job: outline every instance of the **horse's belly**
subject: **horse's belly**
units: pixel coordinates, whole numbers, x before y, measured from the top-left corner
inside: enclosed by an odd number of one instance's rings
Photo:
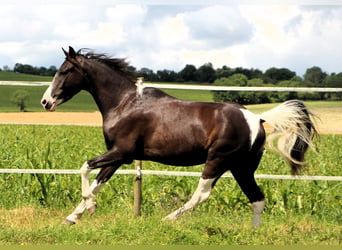
[[[181,166],[191,166],[201,164],[205,162],[207,157],[207,152],[206,152],[202,150],[193,150],[190,152],[170,152],[161,154],[161,153],[146,152],[143,158],[145,158],[142,160],[148,160],[157,162],[168,165]]]

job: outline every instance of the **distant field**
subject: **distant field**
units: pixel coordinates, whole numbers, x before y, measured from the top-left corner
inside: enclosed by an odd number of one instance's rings
[[[342,102],[334,101],[307,101],[306,104],[319,118],[317,121],[318,125],[326,130],[342,131]],[[19,110],[10,100],[12,93],[20,89],[25,90],[29,93],[30,97],[27,103],[27,111],[34,112],[39,112],[43,111],[40,102],[41,98],[47,87],[25,86],[0,86],[0,112],[16,112]],[[57,112],[93,112],[98,111],[97,107],[90,94],[84,91],[82,91],[69,101],[60,106],[57,110]],[[193,101],[205,101],[209,102],[213,101],[211,91],[178,90],[164,90],[169,94],[182,99]],[[273,103],[271,104],[249,105],[246,107],[254,113],[261,113],[274,107],[278,104]]]
[[[35,86],[0,86],[0,112],[12,112],[20,110],[13,104],[10,101],[11,96],[15,91],[20,89],[29,92],[29,99],[27,103],[27,111],[43,111],[40,105],[40,101],[43,94],[47,87]],[[92,112],[98,110],[91,96],[86,92],[82,91],[68,102],[62,105],[58,110],[61,111],[87,111]],[[163,90],[167,93],[173,96],[175,96],[181,99],[193,101],[200,101],[213,102],[213,97],[211,91],[182,90]]]
[[[0,71],[0,81],[33,81],[44,82],[48,82],[52,81],[53,77],[43,76],[33,75],[29,74],[25,74],[12,72]]]
[[[40,87],[42,86],[0,86],[0,112],[12,112],[19,111],[19,108],[14,105],[10,100],[13,93],[17,90],[26,90],[29,94],[29,99],[27,102],[27,111],[36,112],[43,111],[42,106],[41,108],[40,102],[41,98],[47,87],[46,86]],[[91,96],[86,92],[82,91],[71,100],[61,106],[58,110],[61,111],[96,111],[97,109],[96,105]]]

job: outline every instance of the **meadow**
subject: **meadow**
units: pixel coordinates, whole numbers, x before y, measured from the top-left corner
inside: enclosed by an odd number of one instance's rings
[[[288,245],[340,245],[342,241],[341,235],[342,227],[342,183],[331,181],[270,180],[259,179],[257,181],[267,197],[267,203],[261,228],[255,229],[250,226],[251,214],[249,203],[234,180],[229,178],[220,179],[208,201],[178,221],[172,223],[161,221],[163,217],[186,202],[190,197],[197,185],[198,177],[143,176],[143,193],[142,216],[135,218],[133,214],[133,175],[114,175],[97,198],[98,208],[94,216],[85,215],[77,225],[69,227],[59,225],[80,201],[80,177],[76,175],[10,174],[0,174],[0,181],[0,229],[0,245]],[[79,169],[83,162],[105,152],[101,127],[22,125],[0,125],[0,168]],[[307,155],[306,175],[328,175],[337,176],[341,174],[342,135],[321,135],[317,141],[317,152],[310,150]],[[290,170],[279,156],[267,149],[256,174],[289,174]],[[151,162],[144,162],[143,168],[148,169],[188,171],[201,171],[202,166],[186,168],[167,166]],[[132,169],[133,165],[124,165],[121,169]]]
[[[14,105],[10,100],[13,93],[18,90],[26,90],[29,94],[29,98],[27,101],[27,111],[32,112],[38,112],[43,110],[40,104],[41,98],[47,87],[45,86],[6,86],[8,85],[0,86],[0,112],[14,112],[19,111],[19,108]],[[82,90],[78,95],[74,96],[71,101],[68,102],[59,107],[58,111],[71,111],[76,112],[87,111],[92,112],[98,110],[96,105],[93,100],[90,94]],[[200,91],[165,90],[167,93],[182,99],[193,101],[199,100],[211,102],[213,99],[212,93],[209,91]]]
[[[98,209],[91,218],[86,214],[76,226],[68,227],[59,225],[81,200],[80,177],[76,175],[12,174],[0,174],[0,245],[97,245],[258,245],[329,245],[338,246],[342,244],[342,182],[328,181],[268,180],[262,179],[257,180],[267,199],[262,226],[257,229],[250,226],[252,214],[248,201],[234,180],[229,178],[220,178],[209,200],[181,219],[173,223],[161,221],[163,217],[185,203],[191,196],[197,185],[198,177],[150,176],[143,176],[143,193],[142,216],[135,218],[133,214],[133,175],[114,175],[97,197]],[[0,125],[0,168],[79,169],[83,162],[105,152],[101,127],[22,125]],[[307,167],[304,174],[315,175],[340,176],[342,168],[342,135],[322,135],[316,140],[317,152],[310,150],[307,155]],[[0,86],[0,112],[19,111],[9,100],[12,93],[20,88],[31,93],[27,107],[28,111],[42,111],[39,100],[47,87]],[[256,174],[289,174],[290,170],[279,156],[267,149]],[[93,111],[98,110],[88,93],[82,92],[68,102],[59,107],[58,111]],[[307,102],[308,106],[324,117],[336,117],[342,113],[341,102]],[[212,101],[212,93],[208,91],[193,91],[165,90],[170,94],[186,100]],[[143,168],[153,170],[201,171],[202,166],[184,168],[167,166],[151,162],[143,162]],[[248,106],[253,112],[260,113],[275,106],[276,104]],[[120,169],[133,169],[133,165],[124,165]]]

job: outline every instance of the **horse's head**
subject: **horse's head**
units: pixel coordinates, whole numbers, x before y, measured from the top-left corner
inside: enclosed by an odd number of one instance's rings
[[[78,55],[72,47],[69,47],[69,52],[67,52],[63,49],[66,58],[62,65],[56,73],[53,80],[51,84],[45,92],[42,98],[41,103],[46,110],[54,111],[57,105],[59,105],[65,102],[70,99],[81,90],[84,88],[84,83],[87,79],[86,75],[81,66],[83,64],[84,56]]]

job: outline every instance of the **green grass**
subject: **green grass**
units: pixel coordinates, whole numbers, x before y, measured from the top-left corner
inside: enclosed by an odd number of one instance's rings
[[[194,245],[265,245],[337,245],[341,243],[342,218],[342,186],[341,182],[315,181],[256,180],[267,197],[267,205],[265,210],[263,224],[259,230],[250,228],[251,213],[248,201],[234,180],[226,178],[219,180],[209,200],[174,223],[159,220],[186,202],[197,186],[198,178],[193,177],[143,176],[143,193],[142,218],[133,218],[133,176],[115,174],[97,197],[98,207],[96,214],[92,217],[85,215],[77,226],[63,227],[59,225],[80,201],[80,177],[76,175],[42,175],[20,174],[1,174],[0,179],[0,191],[2,198],[0,202],[0,245],[32,244],[103,245]],[[105,152],[101,127],[63,126],[48,126],[0,125],[0,168],[79,169],[83,162]],[[342,135],[322,135],[317,143],[319,153],[309,151],[307,155],[307,175],[332,175],[337,176],[341,174]],[[266,151],[256,174],[289,174],[290,170],[278,155],[270,151]],[[186,168],[167,166],[151,162],[144,162],[143,169],[151,169],[201,171],[202,166]],[[134,167],[125,164],[121,169]]]
[[[27,74],[18,73],[12,72],[0,71],[0,81],[26,81],[31,82],[29,81],[38,82],[51,82],[53,78],[54,77],[43,76]]]
[[[324,113],[334,111],[332,112],[341,113],[342,111],[342,103],[339,101],[304,101],[304,102],[308,107],[311,110]],[[257,113],[261,113],[273,108],[279,104],[280,103],[270,103],[266,104],[260,104],[246,105],[247,108],[253,112]]]
[[[174,96],[180,99],[191,101],[198,101],[209,102],[213,102],[213,95],[211,91],[203,90],[187,90],[167,89],[163,89],[165,92],[172,96]]]
[[[27,111],[34,112],[39,112],[44,110],[40,104],[40,101],[47,87],[39,86],[0,86],[0,112],[16,112],[20,109],[14,105],[10,100],[13,93],[18,90],[26,90],[29,94],[29,99],[27,102]],[[82,90],[78,95],[74,96],[71,100],[65,103],[58,108],[57,111],[64,112],[72,111],[74,112],[83,111],[87,111],[92,112],[98,110],[96,105],[93,99],[90,94]]]
[[[29,94],[29,99],[27,102],[27,111],[33,111],[38,112],[43,110],[40,104],[41,98],[47,87],[45,86],[0,86],[0,112],[14,112],[19,111],[19,108],[14,105],[10,100],[13,93],[18,90],[26,90]],[[71,111],[77,112],[80,111],[87,111],[92,112],[97,110],[96,104],[90,94],[84,91],[82,91],[67,102],[60,106],[57,110],[66,112]],[[193,101],[203,101],[212,102],[213,98],[212,93],[209,91],[183,90],[163,90],[167,93],[173,96],[175,96],[181,99]]]
[[[64,215],[59,211],[52,211],[48,209],[38,209],[29,207],[20,212],[14,211],[2,211],[1,219],[4,215],[20,217],[24,225],[14,225],[9,222],[5,230],[0,230],[0,245],[91,245],[95,246],[104,245],[155,245],[159,246],[174,245],[279,245],[288,247],[292,245],[339,245],[339,228],[332,229],[330,224],[324,221],[313,224],[311,216],[299,215],[289,213],[287,217],[281,217],[265,214],[264,226],[259,229],[250,228],[249,222],[243,219],[246,215],[243,211],[230,211],[225,215],[203,216],[203,212],[193,213],[174,223],[164,222],[156,216],[143,216],[136,219],[128,213],[113,211],[108,211],[90,218],[86,215],[78,225],[71,227],[61,226],[59,218]],[[1,222],[8,222],[3,218]],[[122,209],[130,209],[126,207]]]
[[[27,110],[36,112],[43,111],[40,102],[41,98],[47,87],[35,86],[0,86],[0,112],[14,112],[19,111],[19,108],[14,105],[10,100],[13,93],[19,89],[27,91],[29,94],[29,99],[27,103]],[[69,101],[58,107],[57,111],[70,112],[86,111],[93,112],[98,110],[94,101],[90,94],[84,91],[82,91]],[[181,99],[193,101],[202,101],[213,102],[213,97],[211,91],[182,90],[163,90],[167,93]],[[334,111],[335,112],[342,112],[342,107],[341,102],[335,101],[307,101],[306,104],[315,111],[316,109],[320,110],[325,109],[324,112]],[[247,108],[256,113],[260,113],[278,105],[275,103],[270,104],[247,105]]]

